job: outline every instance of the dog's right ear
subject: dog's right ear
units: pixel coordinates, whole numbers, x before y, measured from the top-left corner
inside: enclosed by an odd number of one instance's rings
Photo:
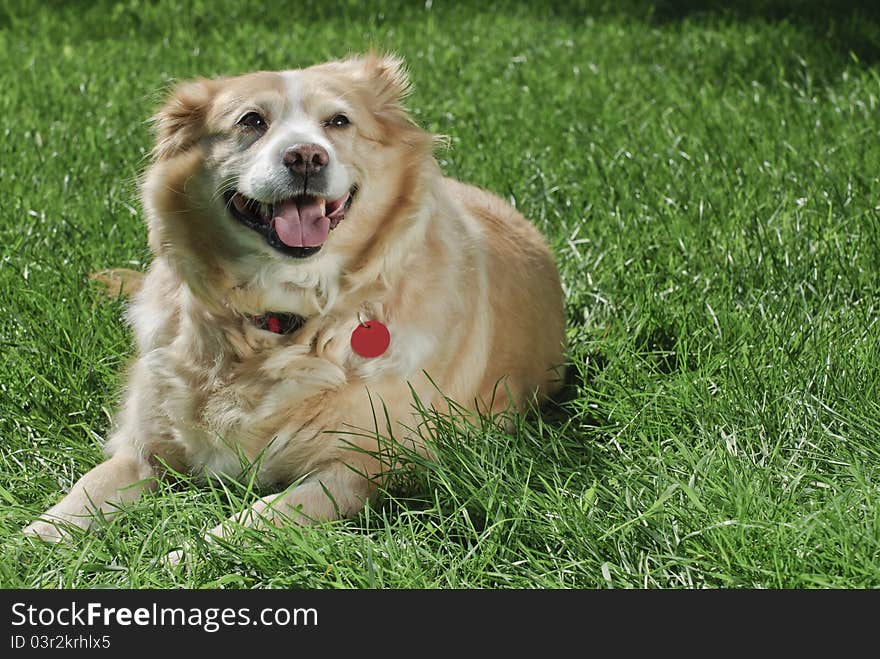
[[[196,143],[203,133],[208,110],[219,87],[219,80],[196,79],[180,83],[173,89],[165,103],[151,119],[156,133],[156,142],[153,152],[154,157],[158,160],[169,158],[186,150]]]

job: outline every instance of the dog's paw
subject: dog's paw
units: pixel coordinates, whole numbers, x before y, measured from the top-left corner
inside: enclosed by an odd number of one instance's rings
[[[169,569],[176,569],[184,559],[186,554],[183,548],[169,552],[162,558],[162,564]]]
[[[172,571],[177,571],[183,565],[187,570],[191,570],[196,554],[194,547],[190,543],[186,543],[180,548],[169,552],[160,559],[160,564],[166,569]]]
[[[22,533],[27,536],[47,542],[56,543],[69,538],[69,534],[60,528],[58,524],[39,519],[22,529]]]

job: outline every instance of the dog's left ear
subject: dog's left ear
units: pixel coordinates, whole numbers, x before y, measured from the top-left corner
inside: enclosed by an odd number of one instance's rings
[[[156,131],[156,143],[153,153],[155,158],[159,160],[171,157],[188,149],[196,143],[203,134],[208,110],[219,86],[219,80],[197,79],[180,83],[174,88],[164,104],[151,119]]]
[[[351,57],[341,63],[342,69],[363,85],[364,99],[379,116],[402,118],[406,115],[401,102],[411,92],[411,86],[402,59],[392,54],[381,55],[371,51],[365,54]]]
[[[403,60],[394,54],[387,54],[381,55],[371,52],[364,57],[364,69],[367,75],[374,83],[373,91],[382,107],[398,106],[411,93],[411,84],[408,77]]]

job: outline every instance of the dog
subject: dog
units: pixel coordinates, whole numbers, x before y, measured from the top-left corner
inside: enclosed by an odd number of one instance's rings
[[[237,525],[305,524],[354,516],[373,499],[395,463],[381,447],[387,441],[430,458],[430,428],[418,406],[448,415],[454,407],[502,421],[551,397],[562,384],[565,341],[563,295],[553,255],[538,230],[508,204],[487,191],[444,177],[433,155],[437,137],[415,125],[402,104],[411,87],[402,62],[397,56],[368,53],[300,69],[178,83],[153,118],[156,144],[140,185],[153,261],[142,280],[129,273],[117,285],[133,295],[126,314],[136,340],[136,353],[106,447],[107,459],[80,478],[65,497],[23,530],[29,535],[55,542],[108,517],[150,489],[170,470],[202,476],[240,476],[244,467],[255,469],[259,482],[274,492],[209,532],[206,538],[227,537]]]

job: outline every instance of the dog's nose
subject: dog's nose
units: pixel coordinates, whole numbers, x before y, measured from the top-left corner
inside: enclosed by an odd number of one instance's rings
[[[283,161],[286,167],[293,172],[304,175],[312,175],[317,173],[329,163],[329,154],[324,148],[316,144],[300,144],[295,146],[287,148],[283,155]]]

